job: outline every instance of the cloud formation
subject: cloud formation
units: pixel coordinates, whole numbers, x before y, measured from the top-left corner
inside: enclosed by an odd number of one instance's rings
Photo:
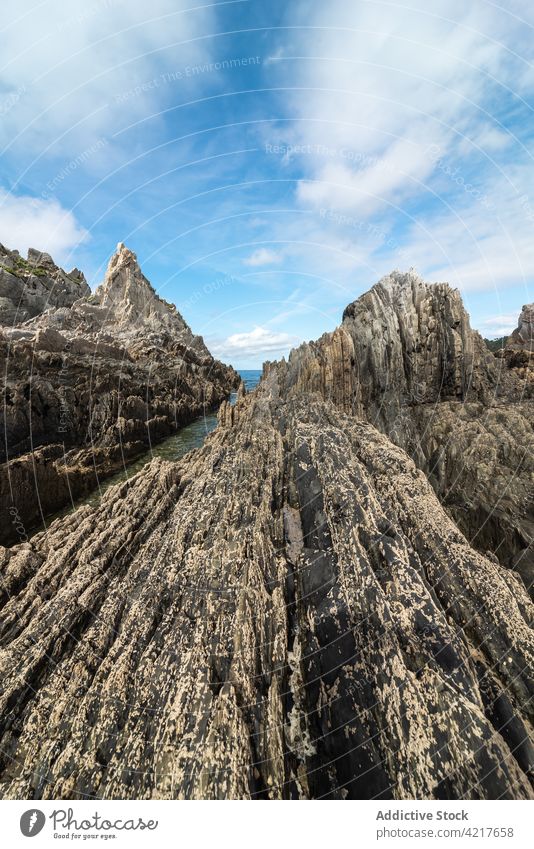
[[[233,334],[221,342],[212,342],[210,346],[215,355],[226,361],[237,361],[244,362],[268,357],[272,355],[283,355],[288,353],[291,348],[298,344],[300,340],[296,337],[284,332],[278,332],[270,330],[262,326],[256,326],[252,331]]]
[[[479,331],[487,338],[496,338],[510,335],[516,328],[518,324],[518,316],[510,314],[500,314],[481,321]]]
[[[534,10],[528,0],[466,4],[461,0],[369,0],[265,5],[258,28],[258,4],[228,1],[191,8],[190,0],[155,0],[150,5],[109,0],[35,3],[7,0],[4,6],[4,50],[0,75],[0,145],[4,143],[3,172],[13,195],[1,194],[0,239],[11,247],[48,249],[59,258],[85,239],[71,262],[100,275],[102,263],[118,240],[131,241],[155,285],[170,299],[187,303],[188,318],[196,329],[217,322],[218,346],[226,345],[224,359],[240,358],[241,364],[283,354],[303,333],[314,338],[338,323],[344,307],[391,270],[415,267],[428,281],[446,280],[466,293],[475,328],[501,314],[516,317],[534,281],[534,38]],[[233,280],[232,286],[210,292],[210,299],[190,297],[221,275]],[[236,309],[249,332],[237,334]],[[495,320],[486,333],[497,333],[506,323]],[[260,59],[243,62],[245,53]]]
[[[0,232],[2,242],[9,248],[25,252],[31,247],[47,252],[59,263],[64,262],[73,247],[88,238],[88,233],[77,221],[71,211],[64,209],[56,199],[45,200],[27,196],[16,196],[0,188]]]

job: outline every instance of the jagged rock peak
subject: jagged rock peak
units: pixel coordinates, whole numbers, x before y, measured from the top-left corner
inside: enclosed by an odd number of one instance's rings
[[[392,294],[405,297],[415,290],[424,288],[428,285],[425,281],[414,268],[411,268],[405,272],[395,269],[388,274],[381,278],[375,286],[384,288]]]
[[[428,283],[412,269],[405,273],[395,271],[384,278],[344,310],[343,325],[354,336],[367,339],[367,350],[371,349],[386,368],[389,378],[394,375],[392,367],[396,359],[399,367],[397,377],[402,382],[404,374],[411,373],[416,381],[434,385],[434,392],[427,400],[448,396],[465,399],[468,390],[476,395],[493,390],[497,378],[491,357],[479,333],[473,330],[459,290],[444,282]]]
[[[472,330],[459,291],[445,283],[427,284],[414,270],[404,273],[396,271],[385,277],[345,309],[342,323],[334,332],[325,334],[317,343],[304,344],[291,352],[287,366],[278,364],[284,375],[286,391],[301,393],[317,392],[351,414],[370,418],[389,434],[394,423],[399,421],[404,405],[415,402],[432,403],[447,399],[453,401],[486,401],[494,394],[499,378],[494,360],[479,334]]]
[[[376,296],[386,309],[392,306],[396,308],[415,308],[419,310],[423,302],[432,298],[436,298],[442,302],[448,301],[469,320],[464,308],[459,290],[451,287],[448,283],[439,283],[429,284],[412,268],[406,272],[395,270],[381,278],[372,288],[347,306],[343,314],[343,319],[354,317],[360,307],[367,308],[371,297]]]
[[[111,270],[130,264],[139,268],[139,265],[136,253],[127,247],[123,242],[119,242],[117,245],[116,251],[111,258],[108,267],[108,275]],[[147,281],[148,285],[152,285]]]
[[[534,345],[534,302],[523,306],[518,322],[518,326],[513,332],[507,341],[507,347],[528,347],[532,349]]]
[[[117,246],[117,250],[110,259],[103,283],[98,287],[96,294],[102,306],[110,306],[116,304],[122,304],[129,301],[135,304],[142,302],[143,308],[149,307],[151,301],[156,300],[158,296],[151,284],[142,272],[135,253],[120,242]]]

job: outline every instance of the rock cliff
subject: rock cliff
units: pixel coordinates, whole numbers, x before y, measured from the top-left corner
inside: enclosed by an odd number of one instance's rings
[[[507,367],[520,376],[523,382],[523,392],[530,397],[534,397],[534,304],[524,305],[518,321],[518,326],[507,339],[505,345],[495,355],[503,360]]]
[[[503,565],[516,567],[530,588],[534,578],[534,517],[532,495],[534,478],[533,389],[532,374],[513,360],[498,359],[489,352],[481,336],[471,329],[459,292],[444,284],[429,285],[414,273],[393,273],[345,309],[341,326],[317,342],[304,345],[292,352],[288,362],[277,365],[285,395],[317,393],[351,415],[367,419],[407,452],[427,476],[443,504],[476,548],[497,557]]]
[[[236,372],[212,358],[201,337],[194,335],[175,307],[160,299],[141,271],[134,253],[121,244],[111,259],[104,282],[92,296],[85,282],[77,297],[49,308],[21,324],[0,329],[0,359],[5,380],[4,401],[0,417],[4,437],[0,451],[0,505],[2,512],[3,539],[14,539],[17,531],[23,535],[44,516],[62,507],[74,496],[97,486],[97,480],[121,467],[129,459],[222,401],[239,381]],[[45,256],[38,260],[48,266],[53,262]],[[27,290],[32,277],[23,282]],[[56,278],[65,273],[56,270]]]

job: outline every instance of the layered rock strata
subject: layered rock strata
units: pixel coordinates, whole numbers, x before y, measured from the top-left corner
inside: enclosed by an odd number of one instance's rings
[[[517,327],[506,341],[506,348],[511,348],[529,351],[531,354],[534,350],[534,303],[532,304],[524,305],[520,314]]]
[[[155,460],[131,480],[108,491],[97,508],[82,507],[30,542],[2,552],[1,701],[0,789],[4,798],[405,799],[532,799],[532,718],[533,606],[518,575],[474,550],[443,509],[427,480],[407,454],[369,423],[316,396],[286,398],[278,370],[273,367],[256,392],[220,409],[220,427],[180,464]]]
[[[2,443],[0,450],[0,502],[4,541],[27,535],[29,528],[76,496],[95,487],[98,481],[150,446],[221,402],[239,381],[236,372],[213,358],[200,337],[194,335],[175,307],[160,299],[139,268],[135,254],[121,244],[110,262],[103,285],[95,292],[79,296],[69,304],[56,301],[54,306],[19,325],[0,328],[0,356],[5,385],[1,415]]]
[[[343,411],[371,422],[410,455],[427,476],[443,504],[477,549],[497,557],[502,564],[518,570],[530,588],[534,578],[534,502],[532,494],[534,483],[534,384],[524,368],[516,368],[511,360],[494,358],[478,333],[472,330],[459,293],[445,284],[428,285],[414,273],[393,273],[345,309],[342,324],[334,331],[293,351],[287,363],[276,364],[284,395],[317,393]],[[523,329],[529,325],[526,319],[519,323]]]

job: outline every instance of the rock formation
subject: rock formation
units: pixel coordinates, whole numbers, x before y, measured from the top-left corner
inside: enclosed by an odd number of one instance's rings
[[[55,297],[55,305],[23,323],[0,329],[0,355],[5,386],[0,425],[4,436],[0,453],[0,500],[3,540],[25,537],[29,529],[49,513],[58,510],[74,496],[96,487],[99,479],[121,467],[129,459],[221,402],[239,381],[236,373],[213,358],[200,337],[194,335],[174,306],[160,299],[139,268],[135,254],[121,244],[112,258],[103,284],[92,296],[82,276],[76,300],[72,289],[67,300],[56,297],[56,283],[51,289],[49,305]],[[67,277],[45,254],[38,259],[56,281]],[[28,289],[32,276],[20,282]],[[28,297],[20,298],[28,305]]]
[[[221,404],[218,427],[200,448],[177,463],[155,460],[127,482],[110,489],[97,507],[82,507],[25,543],[0,551],[4,609],[1,623],[0,788],[5,798],[239,798],[532,799],[533,606],[519,573],[475,549],[450,517],[420,466],[426,461],[424,427],[433,423],[415,408],[455,417],[454,429],[466,434],[475,418],[468,405],[492,412],[509,427],[509,408],[492,403],[493,391],[513,392],[514,376],[500,388],[498,362],[487,358],[469,328],[457,293],[410,279],[410,291],[388,291],[385,282],[347,310],[341,329],[292,354],[288,363],[269,364],[259,388],[247,397],[241,387],[236,405]],[[406,418],[410,438],[420,435],[422,446],[414,460],[385,433],[395,420],[381,402],[381,392]],[[486,461],[502,463],[489,436]],[[372,308],[385,304],[381,323]]]
[[[524,305],[518,321],[518,326],[507,340],[506,347],[512,348],[529,350],[531,353],[534,349],[534,304]]]
[[[0,244],[0,325],[16,325],[36,316],[53,307],[69,307],[78,299],[90,295],[90,289],[83,274],[76,268],[67,273],[57,266],[49,255],[30,248],[25,261],[17,251],[10,251]]]
[[[427,476],[443,504],[475,547],[496,556],[503,565],[516,567],[530,588],[534,578],[534,517],[532,491],[534,476],[534,437],[532,427],[534,412],[534,381],[516,363],[493,357],[479,334],[471,329],[459,292],[444,284],[428,285],[414,273],[403,274],[394,272],[345,309],[341,326],[315,343],[305,344],[291,353],[288,363],[278,366],[283,382],[283,392],[317,393],[351,415],[366,418],[406,451]]]

